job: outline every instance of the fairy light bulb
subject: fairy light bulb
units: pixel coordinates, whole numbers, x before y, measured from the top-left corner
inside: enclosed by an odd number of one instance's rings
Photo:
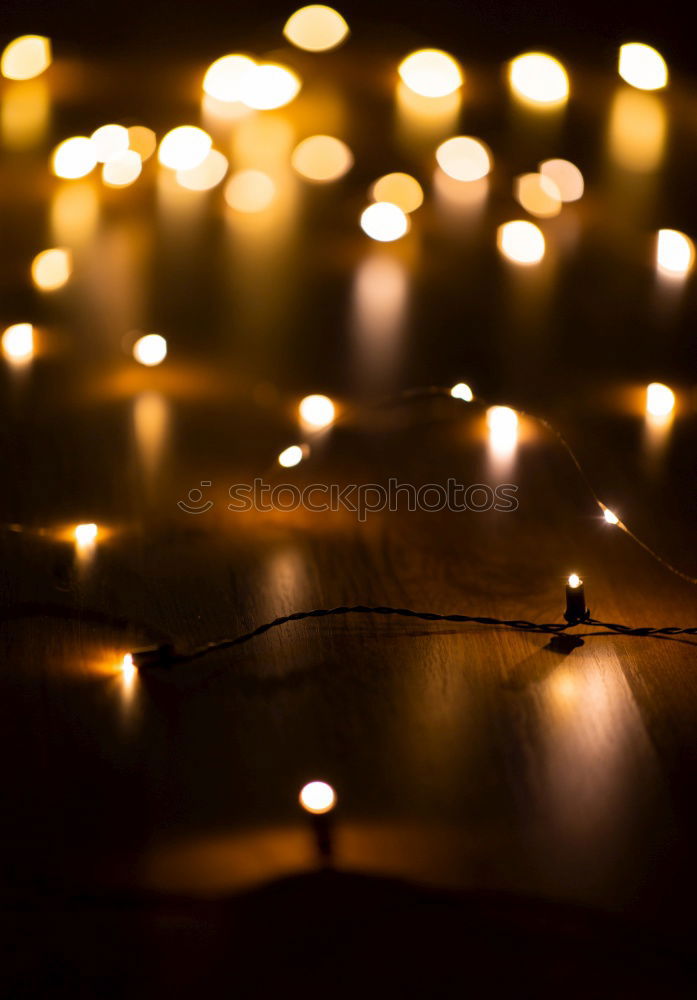
[[[320,815],[325,814],[332,810],[335,806],[337,801],[337,797],[335,792],[331,785],[323,781],[312,781],[305,785],[301,790],[299,794],[299,800],[302,807],[308,812],[315,815]]]
[[[189,170],[194,168],[204,161],[212,146],[212,139],[205,131],[195,126],[177,126],[168,132],[161,141],[158,152],[158,157],[161,164],[166,167],[175,170]]]
[[[535,224],[525,220],[515,220],[501,225],[497,232],[497,244],[500,251],[507,259],[517,264],[526,265],[536,264],[543,259],[545,251],[545,241],[543,233]]]
[[[159,334],[153,333],[144,335],[137,340],[133,347],[133,355],[136,361],[145,366],[150,367],[158,365],[164,360],[167,354],[167,340]]]
[[[337,47],[345,40],[349,33],[348,24],[340,13],[329,6],[314,4],[304,7],[294,12],[287,21],[283,29],[283,34],[292,44],[301,49],[312,52],[328,51]]]
[[[562,202],[573,202],[579,200],[584,194],[584,180],[583,175],[578,167],[570,161],[558,158],[552,158],[539,163],[539,171],[542,176],[548,178],[555,183]]]
[[[583,581],[576,572],[572,572],[568,577],[565,590],[566,602],[566,608],[564,614],[565,620],[571,625],[580,623],[589,617],[589,612],[586,606],[586,602]]]
[[[34,351],[34,329],[32,323],[19,323],[12,325],[5,330],[2,337],[2,350],[8,361],[19,365],[27,362],[32,358]]]
[[[693,241],[685,234],[679,231],[671,229],[660,229],[658,233],[656,249],[656,264],[659,272],[673,278],[683,277],[689,273],[694,263],[695,253]]]
[[[668,68],[664,59],[658,51],[652,47],[643,43],[634,42],[622,45],[619,50],[618,69],[619,74],[625,81],[635,88],[643,90],[654,90],[664,88],[668,82]]]
[[[271,110],[285,106],[295,98],[301,89],[301,79],[287,67],[274,63],[256,64],[256,65],[243,75],[240,81],[240,93],[239,100],[248,107],[257,110]]]
[[[77,525],[74,530],[74,536],[76,544],[79,548],[88,548],[94,545],[98,536],[98,526],[94,523],[83,523]]]
[[[509,64],[509,83],[514,94],[526,103],[543,106],[559,105],[567,99],[569,92],[569,83],[566,71],[562,64],[553,57],[541,52],[530,52],[516,58]]]
[[[325,395],[316,394],[305,397],[299,404],[299,414],[302,425],[309,429],[319,429],[327,427],[333,423],[335,416],[335,406],[331,399]]]
[[[282,451],[278,457],[278,464],[285,468],[290,468],[298,465],[302,460],[305,454],[303,448],[297,445],[292,445]]]
[[[123,658],[121,668],[121,670],[125,680],[129,681],[133,678],[136,672],[136,668],[132,653],[126,653]]]
[[[389,202],[375,202],[364,210],[360,218],[360,225],[364,232],[372,239],[379,242],[393,242],[403,237],[409,230],[409,218],[403,210],[396,205]]]
[[[469,385],[463,382],[460,382],[453,386],[450,391],[450,395],[455,398],[468,402],[470,402],[474,399],[474,395]]]
[[[669,415],[673,410],[675,406],[675,394],[669,387],[661,383],[651,383],[647,386],[646,393],[646,413],[655,417],[664,417]]]
[[[213,62],[206,72],[203,83],[203,89],[205,93],[217,100],[226,103],[241,102],[241,85],[245,75],[255,67],[255,60],[248,56],[236,53],[223,56]]]
[[[464,182],[471,182],[479,180],[487,175],[491,169],[492,158],[490,152],[484,143],[479,140],[469,136],[456,136],[445,141],[436,149],[436,159],[443,172],[453,179]]]
[[[57,177],[65,179],[77,179],[85,176],[91,172],[98,162],[96,150],[90,138],[83,136],[74,136],[63,141],[54,149],[51,160],[51,168]]]
[[[383,176],[374,182],[370,190],[370,196],[377,202],[388,202],[396,205],[406,213],[411,213],[420,207],[424,199],[423,189],[417,180],[409,174],[398,172],[394,172]]]
[[[613,525],[617,525],[620,523],[619,519],[616,514],[607,507],[603,507],[603,514],[605,521],[609,524]]]
[[[34,285],[42,291],[54,291],[64,286],[68,281],[72,273],[72,255],[70,250],[65,248],[51,248],[40,252],[34,258],[31,265],[31,275]]]
[[[462,70],[454,58],[447,53],[436,49],[423,49],[412,53],[401,62],[398,68],[399,76],[409,89],[423,97],[434,98],[444,97],[456,91],[462,86],[463,80]]]
[[[125,127],[117,124],[107,124],[96,129],[90,136],[98,162],[104,164],[112,157],[124,152],[129,148],[129,132]]]
[[[4,49],[0,58],[0,72],[6,79],[21,81],[31,79],[41,74],[50,66],[52,59],[51,41],[47,37],[36,35],[25,35],[12,40]]]

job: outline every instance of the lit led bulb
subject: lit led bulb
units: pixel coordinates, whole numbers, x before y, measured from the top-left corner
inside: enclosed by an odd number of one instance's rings
[[[306,397],[299,403],[299,413],[302,425],[310,429],[321,429],[332,424],[335,417],[335,406],[331,399],[324,395],[314,394]]]
[[[672,277],[680,277],[689,273],[693,266],[695,254],[693,241],[682,232],[671,229],[661,229],[658,233],[656,255],[656,262],[659,272]]]
[[[158,334],[152,333],[140,337],[135,343],[133,347],[133,355],[136,361],[145,366],[149,367],[158,365],[163,361],[167,354],[167,343],[165,338]]]
[[[605,520],[608,524],[615,525],[619,524],[619,519],[616,514],[607,507],[603,507],[603,515]]]
[[[545,249],[545,241],[541,230],[533,223],[523,220],[516,220],[504,224],[499,227],[497,233],[497,242],[500,252],[508,259],[519,264],[528,265],[537,263],[544,257]]]
[[[301,790],[299,796],[299,800],[302,807],[308,812],[317,815],[325,814],[334,808],[338,799],[332,786],[325,782],[321,781],[312,781],[304,786]]]
[[[571,588],[576,589],[581,585],[581,580],[577,573],[572,573],[568,578],[568,584]]]
[[[34,329],[31,323],[18,323],[7,328],[4,332],[2,338],[2,347],[4,355],[10,362],[21,363],[27,362],[32,358],[34,350]]]
[[[488,408],[486,416],[487,425],[492,433],[504,435],[515,434],[518,426],[518,416],[515,410],[505,406],[496,405]]]
[[[450,392],[452,397],[468,402],[472,401],[474,397],[472,390],[468,384],[461,382],[453,386]]]
[[[74,532],[75,541],[78,547],[89,547],[95,544],[98,534],[98,526],[94,523],[83,523],[76,526]]]
[[[409,219],[403,210],[396,205],[389,202],[375,202],[364,210],[360,219],[361,228],[371,238],[379,242],[391,242],[400,239],[408,232],[410,224]]]
[[[75,136],[65,140],[58,145],[53,152],[51,162],[53,173],[60,178],[69,179],[77,179],[85,176],[93,170],[97,163],[97,156],[94,145],[88,137],[82,136]]]
[[[31,276],[36,287],[43,291],[51,291],[56,290],[64,286],[70,278],[72,271],[72,255],[70,249],[60,248],[52,248],[43,251],[36,255],[31,264]]]
[[[641,43],[628,43],[621,46],[619,52],[618,71],[620,76],[633,87],[643,90],[653,90],[660,89],[666,86],[668,81],[668,69],[665,61],[658,51],[648,45]]]
[[[562,64],[556,59],[546,54],[538,52],[530,52],[516,58],[509,64],[509,81],[513,93],[526,102],[537,105],[556,105],[565,101],[569,93],[569,85],[567,73]]]
[[[269,110],[279,108],[291,102],[297,95],[301,88],[301,82],[298,76],[287,67],[273,63],[257,64],[242,76],[240,83],[240,94],[239,99],[242,103],[255,110]]]
[[[303,447],[296,445],[294,445],[287,448],[278,455],[278,464],[285,468],[290,468],[299,464],[305,455]]]
[[[667,386],[660,383],[652,383],[647,386],[646,395],[646,410],[647,414],[657,417],[665,417],[673,411],[675,404],[675,393]]]
[[[163,138],[160,143],[158,154],[159,161],[164,166],[174,170],[189,170],[194,168],[204,161],[212,146],[212,139],[205,131],[195,126],[179,126],[169,131]]]
[[[286,23],[283,30],[284,35],[293,45],[304,50],[314,52],[327,51],[335,48],[343,42],[349,33],[349,28],[344,18],[333,8],[323,5],[309,5],[298,10],[292,14]]]
[[[13,80],[25,80],[33,78],[44,72],[52,62],[51,42],[49,38],[36,35],[23,35],[10,42],[5,48],[0,59],[0,71],[5,78]]]
[[[409,89],[424,97],[435,98],[445,97],[459,89],[463,82],[463,75],[460,67],[454,58],[447,53],[436,49],[423,49],[412,53],[401,62],[398,69],[399,76]]]
[[[132,679],[136,672],[136,668],[133,660],[133,656],[130,652],[124,655],[121,668],[123,675],[126,680]]]
[[[119,124],[107,124],[96,129],[90,137],[98,163],[104,163],[112,157],[127,150],[129,146],[129,130]]]
[[[471,182],[481,179],[489,173],[491,168],[491,155],[485,144],[474,138],[467,136],[458,136],[447,140],[440,145],[436,151],[436,159],[442,170],[450,177],[458,181]]]
[[[229,54],[218,59],[210,65],[205,75],[203,83],[203,89],[205,93],[219,101],[229,103],[241,101],[241,83],[247,73],[255,67],[256,63],[252,58],[241,54]]]

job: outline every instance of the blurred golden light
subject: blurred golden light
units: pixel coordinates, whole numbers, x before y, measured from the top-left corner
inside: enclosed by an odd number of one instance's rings
[[[619,518],[609,508],[605,507],[603,509],[603,515],[606,522],[612,525],[615,525],[619,524]]]
[[[314,135],[300,142],[293,151],[291,158],[291,163],[296,172],[306,179],[319,183],[334,181],[345,175],[352,167],[354,160],[352,152],[346,144],[339,139],[326,135]]]
[[[157,140],[155,132],[146,126],[136,125],[128,128],[129,148],[136,152],[140,155],[142,163],[146,161],[152,156],[156,149],[157,145]]]
[[[114,155],[105,162],[102,171],[102,180],[108,187],[124,187],[130,185],[140,176],[142,169],[142,161],[139,153],[132,149],[128,149],[120,153]]]
[[[36,35],[24,35],[13,40],[5,47],[0,58],[0,71],[5,78],[13,80],[26,80],[37,76],[46,70],[51,63],[52,57],[51,43],[49,38]]]
[[[194,168],[204,161],[212,146],[212,139],[205,131],[195,126],[179,126],[168,132],[160,142],[158,157],[161,164],[173,170],[188,170]]]
[[[621,166],[631,170],[644,172],[653,170],[659,165],[664,149],[667,129],[666,112],[663,103],[656,95],[622,87],[613,98],[609,122],[609,145],[612,156]]]
[[[399,75],[408,88],[422,96],[432,98],[444,97],[458,90],[463,85],[463,76],[460,66],[453,57],[443,51],[435,49],[424,49],[413,52],[401,62],[398,68]]]
[[[318,429],[326,427],[333,423],[335,416],[335,406],[331,399],[324,395],[318,394],[306,396],[299,404],[299,412],[301,423],[306,429]]]
[[[664,59],[657,50],[648,45],[641,43],[628,43],[620,46],[618,70],[621,77],[633,87],[643,90],[653,90],[660,89],[666,86],[668,81],[668,69]]]
[[[577,589],[582,583],[582,581],[578,574],[572,573],[568,578],[568,585],[573,589]]]
[[[441,169],[449,176],[456,180],[469,182],[478,180],[487,175],[491,168],[491,155],[486,146],[480,141],[474,138],[466,136],[457,136],[443,142],[436,150],[436,158]]]
[[[149,367],[159,365],[165,358],[167,354],[167,343],[164,337],[156,333],[152,333],[140,337],[133,346],[133,357],[141,364]]]
[[[258,170],[243,170],[234,174],[227,183],[224,193],[225,199],[229,206],[237,211],[245,213],[255,213],[263,211],[270,206],[276,195],[276,185],[270,176]]]
[[[95,147],[89,138],[82,136],[77,136],[66,139],[55,148],[52,155],[52,169],[56,176],[67,179],[77,179],[85,176],[93,170],[97,163]]]
[[[245,75],[256,66],[255,60],[248,56],[240,54],[230,54],[217,59],[211,64],[206,72],[203,83],[203,89],[205,93],[217,100],[226,103],[237,102],[241,100],[241,83]]]
[[[561,195],[558,187],[555,182],[545,175],[536,173],[529,173],[520,176],[515,180],[514,191],[515,198],[523,208],[531,214],[543,218],[553,217],[560,213],[562,205]]]
[[[287,448],[280,453],[278,457],[278,462],[282,467],[289,468],[298,465],[304,456],[303,450],[299,445],[294,445]]]
[[[76,526],[74,530],[74,536],[76,544],[80,547],[88,547],[94,544],[98,535],[98,526],[94,523],[83,523]]]
[[[411,213],[420,207],[423,202],[424,196],[421,186],[415,178],[405,173],[395,171],[380,178],[371,186],[370,195],[376,201],[389,202],[396,205],[406,213]]]
[[[545,242],[543,234],[535,224],[524,220],[515,220],[499,226],[497,233],[497,244],[502,254],[513,262],[526,265],[537,263],[543,258],[545,250]]]
[[[515,410],[505,406],[496,405],[488,408],[486,415],[487,425],[491,431],[497,432],[508,433],[517,429],[518,421],[518,416]]]
[[[90,138],[94,146],[97,162],[104,163],[114,156],[127,150],[129,146],[129,133],[125,127],[115,124],[107,124],[95,130]]]
[[[670,229],[661,229],[658,233],[656,259],[658,270],[670,276],[682,276],[687,274],[692,268],[694,261],[695,253],[693,241],[682,232]]]
[[[648,415],[659,417],[667,416],[673,411],[675,404],[675,393],[667,386],[660,383],[652,383],[647,386],[646,395],[646,411]]]
[[[37,144],[44,136],[48,129],[50,110],[50,96],[46,80],[36,80],[10,83],[3,88],[0,107],[2,138],[4,145],[11,149],[24,149]]]
[[[294,12],[287,21],[283,30],[285,37],[296,47],[312,52],[325,51],[335,48],[345,40],[349,33],[349,27],[344,18],[333,8],[323,5],[309,5]]]
[[[84,241],[93,234],[99,219],[99,200],[92,181],[85,180],[61,186],[52,196],[51,205],[51,229],[53,237],[57,242],[74,244]]]
[[[364,210],[360,218],[360,225],[364,232],[371,238],[380,242],[390,242],[400,239],[408,232],[410,223],[408,217],[401,208],[391,202],[375,202]]]
[[[31,264],[31,276],[36,287],[44,291],[52,291],[65,285],[71,276],[72,270],[72,255],[70,250],[63,248],[52,248],[43,251],[36,255]]]
[[[180,170],[176,171],[176,180],[184,188],[195,191],[205,191],[214,188],[224,179],[229,166],[227,158],[217,150],[211,149],[203,162],[193,169],[185,171]]]
[[[469,385],[461,382],[454,385],[450,391],[451,396],[458,399],[468,402],[470,402],[474,399],[474,395]]]
[[[12,325],[5,330],[2,337],[2,348],[5,356],[9,361],[20,362],[28,361],[33,356],[34,348],[34,330],[31,323],[19,323]]]
[[[301,790],[299,796],[299,800],[302,807],[308,812],[315,814],[323,814],[328,812],[335,806],[337,799],[334,789],[328,784],[322,781],[312,781],[304,786]]]
[[[509,66],[509,82],[514,94],[525,101],[535,104],[548,105],[560,104],[567,99],[569,92],[569,83],[566,71],[561,63],[555,58],[540,52],[530,52],[513,59]]]
[[[581,172],[572,162],[557,158],[546,160],[539,164],[540,173],[554,182],[559,190],[559,196],[562,202],[572,202],[580,199],[584,192],[584,180]]]
[[[490,406],[486,412],[486,421],[489,433],[488,440],[490,459],[494,467],[500,472],[507,468],[517,448],[518,432],[518,416],[515,410],[505,406]]]
[[[246,73],[240,80],[240,101],[247,106],[256,110],[270,110],[284,106],[293,100],[301,89],[301,82],[298,76],[288,68],[278,64],[268,63],[257,64]]]
[[[126,653],[123,658],[121,669],[125,679],[130,680],[133,678],[136,672],[136,668],[134,663],[132,653]]]

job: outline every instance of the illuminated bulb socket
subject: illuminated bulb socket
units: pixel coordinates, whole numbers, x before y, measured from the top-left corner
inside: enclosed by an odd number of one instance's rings
[[[590,616],[590,612],[586,605],[584,587],[583,583],[580,579],[575,587],[568,583],[566,584],[566,609],[564,613],[565,620],[570,624],[577,624],[587,620]]]

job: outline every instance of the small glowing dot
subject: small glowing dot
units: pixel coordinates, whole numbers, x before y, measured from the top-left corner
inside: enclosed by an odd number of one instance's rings
[[[88,546],[93,545],[97,538],[98,534],[98,526],[94,523],[85,523],[76,525],[74,532],[75,542],[80,546]]]
[[[156,333],[152,333],[139,338],[133,346],[133,357],[141,364],[149,367],[159,365],[165,358],[167,354],[167,343],[164,337]]]
[[[203,191],[212,189],[222,182],[227,172],[229,164],[227,159],[219,150],[211,149],[202,163],[190,170],[185,171],[179,170],[176,173],[177,182],[184,188],[195,191]]]
[[[409,228],[409,219],[402,209],[396,205],[388,202],[376,202],[364,210],[360,218],[360,225],[364,232],[371,238],[380,242],[391,242],[399,239],[407,233]]]
[[[561,195],[557,185],[552,179],[539,173],[527,173],[516,178],[514,190],[516,199],[523,208],[531,214],[543,218],[552,217],[560,214],[562,203]]]
[[[316,429],[327,427],[333,423],[335,416],[335,406],[331,399],[324,395],[316,394],[305,397],[299,404],[299,412],[301,421],[304,427]]]
[[[89,138],[82,136],[77,136],[66,139],[57,146],[52,155],[52,168],[55,175],[65,179],[77,179],[85,176],[93,170],[97,163],[97,158],[94,146]]]
[[[136,152],[140,155],[142,162],[147,161],[153,154],[157,147],[157,140],[155,132],[146,126],[136,125],[128,128],[129,144],[129,148]]]
[[[538,165],[540,173],[554,182],[559,190],[559,196],[563,202],[572,202],[580,199],[584,192],[584,181],[583,176],[579,168],[569,161],[557,158],[544,161]]]
[[[617,525],[619,522],[619,518],[609,508],[605,507],[603,509],[603,515],[606,522],[612,525]]]
[[[142,161],[139,153],[134,150],[128,149],[109,158],[102,168],[102,180],[109,187],[124,187],[130,185],[140,176],[142,169]]]
[[[0,71],[5,78],[13,80],[25,80],[33,78],[44,72],[52,62],[51,42],[49,38],[36,35],[24,35],[15,39],[8,44],[3,51],[0,60]]]
[[[518,416],[515,410],[509,407],[496,405],[488,408],[486,415],[487,425],[492,432],[496,433],[509,434],[516,431],[518,424]]]
[[[3,332],[2,345],[3,353],[9,361],[27,361],[33,356],[34,348],[34,329],[31,323],[18,323],[9,327]]]
[[[72,255],[70,250],[62,248],[52,248],[43,251],[36,255],[31,264],[31,276],[36,287],[44,291],[52,291],[60,288],[66,284],[72,274]]]
[[[104,163],[114,156],[127,150],[129,146],[129,133],[125,127],[115,124],[109,124],[100,127],[93,132],[90,138],[93,144],[98,163]]]
[[[294,149],[291,158],[291,163],[296,172],[306,179],[316,182],[328,182],[336,180],[345,175],[352,167],[354,160],[352,152],[346,144],[339,139],[326,135],[315,135],[305,139]]]
[[[468,384],[461,382],[453,386],[450,392],[451,396],[458,399],[468,402],[470,402],[475,398],[472,390]]]
[[[643,43],[628,43],[620,47],[618,68],[619,74],[625,81],[636,88],[643,90],[653,90],[660,89],[666,86],[668,81],[668,69],[664,59],[657,50]]]
[[[300,803],[305,810],[313,814],[323,814],[328,812],[335,806],[337,799],[334,789],[328,784],[322,781],[314,781],[305,785],[300,792],[299,797]]]
[[[302,460],[304,456],[304,452],[302,446],[294,445],[287,448],[280,453],[278,457],[278,463],[285,468],[290,468],[299,464]]]
[[[342,15],[332,8],[324,5],[309,5],[294,12],[287,21],[283,30],[285,37],[296,47],[313,52],[326,51],[335,48],[345,40],[349,33],[349,27]]]
[[[568,96],[569,90],[568,76],[562,64],[556,59],[546,54],[538,52],[530,52],[513,59],[509,67],[509,80],[512,90],[518,97],[535,104],[549,105],[562,103]]]
[[[238,172],[231,177],[225,188],[224,196],[229,206],[237,211],[245,213],[255,213],[263,211],[270,206],[276,196],[276,186],[273,180],[266,174],[257,170],[244,170]]]
[[[672,412],[675,405],[675,393],[667,386],[660,383],[652,383],[647,386],[646,395],[646,412],[653,416],[666,416]]]
[[[541,230],[533,223],[523,220],[516,220],[504,224],[499,227],[497,233],[497,241],[499,249],[504,256],[514,262],[525,265],[537,263],[543,258],[545,250],[545,241]]]
[[[398,69],[399,75],[406,86],[419,95],[432,98],[444,97],[456,91],[462,86],[463,76],[460,66],[452,56],[440,50],[432,49],[423,49],[412,53],[401,62]]]
[[[375,201],[389,202],[396,205],[406,213],[411,213],[422,205],[424,198],[422,187],[416,179],[410,175],[400,172],[393,172],[380,178],[371,186],[370,195]]]
[[[132,678],[136,670],[136,669],[131,652],[124,655],[122,663],[122,671],[126,679]]]
[[[217,59],[211,64],[206,72],[203,83],[203,89],[205,93],[217,100],[226,103],[237,102],[241,100],[241,83],[245,75],[256,66],[255,61],[248,56],[240,54],[230,54]]]
[[[284,106],[293,100],[301,89],[301,82],[298,76],[288,68],[274,63],[257,64],[245,74],[240,81],[240,101],[247,106],[256,110],[269,110]]]
[[[675,276],[686,275],[692,268],[695,255],[694,245],[691,239],[682,232],[671,229],[661,229],[658,233],[656,257],[657,266],[659,271],[668,275]]]
[[[436,159],[443,172],[455,180],[469,182],[479,180],[488,174],[491,168],[491,156],[489,151],[483,143],[475,138],[464,136],[458,136],[447,140],[440,145],[436,151]]]
[[[203,130],[194,126],[179,126],[168,132],[160,142],[158,157],[161,164],[171,169],[178,170],[187,170],[195,168],[206,158],[212,146],[212,138]]]
[[[572,573],[568,578],[568,585],[573,589],[577,589],[581,585],[582,581],[578,574]]]

